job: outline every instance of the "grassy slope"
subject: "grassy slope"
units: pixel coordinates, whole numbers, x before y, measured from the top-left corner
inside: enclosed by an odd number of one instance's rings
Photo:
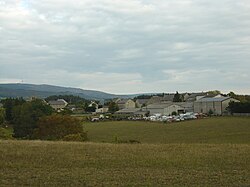
[[[110,142],[114,141],[116,135],[120,139],[126,140],[133,139],[141,141],[143,143],[217,143],[250,143],[250,118],[228,117],[224,118],[216,118],[197,120],[188,121],[177,123],[168,124],[147,122],[126,122],[122,121],[116,122],[110,122],[88,123],[84,124],[85,129],[88,131],[88,135],[91,141],[98,142]]]
[[[227,144],[223,145],[217,144],[164,144],[160,145],[146,144],[137,145],[119,144],[83,143],[72,143],[28,141],[0,141],[0,174],[1,186],[21,186],[25,185],[30,186],[96,186],[246,186],[250,184],[250,165],[246,165],[250,158],[250,146],[237,144],[233,145]]]
[[[216,118],[166,125],[156,123],[134,122],[113,122],[84,124],[89,132],[90,139],[97,142],[106,141],[113,141],[113,135],[117,135],[124,139],[137,139],[144,143],[151,143],[149,144],[127,144],[81,143],[51,142],[31,141],[0,141],[0,186],[103,186],[246,186],[250,185],[250,138],[249,134],[250,118]]]

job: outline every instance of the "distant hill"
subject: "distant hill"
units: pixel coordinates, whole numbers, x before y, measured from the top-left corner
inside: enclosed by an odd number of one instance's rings
[[[73,95],[81,97],[87,99],[92,99],[99,100],[110,99],[119,97],[120,98],[131,98],[136,96],[138,95],[119,95],[111,94],[99,91],[91,90],[85,90],[78,88],[65,87],[49,85],[41,84],[43,85],[27,84],[23,84],[20,83],[16,84],[0,84],[0,98],[13,97],[21,97],[26,98],[34,96],[37,97],[41,98],[45,98],[52,95]]]

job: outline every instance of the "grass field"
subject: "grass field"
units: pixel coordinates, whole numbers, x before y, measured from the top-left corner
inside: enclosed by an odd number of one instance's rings
[[[228,186],[240,186],[245,187],[250,186],[250,118],[213,118],[208,119],[172,124],[167,124],[135,122],[110,122],[85,124],[84,126],[89,132],[89,139],[97,143],[89,142],[84,143],[68,142],[26,141],[0,141],[0,186]],[[140,140],[143,144],[124,144],[98,143],[101,142],[113,142],[113,135],[125,140],[132,139]]]
[[[207,143],[220,144],[227,143],[240,144],[244,143],[249,144],[250,142],[250,117],[243,118],[237,117],[219,117],[217,118],[212,118],[180,122],[175,123],[167,124],[156,122],[148,122],[128,121],[108,122],[86,123],[84,124],[84,128],[88,131],[88,135],[91,141],[96,142],[114,142],[115,136],[123,140],[127,140],[131,139],[140,141],[142,143],[151,143],[155,144],[162,143]]]

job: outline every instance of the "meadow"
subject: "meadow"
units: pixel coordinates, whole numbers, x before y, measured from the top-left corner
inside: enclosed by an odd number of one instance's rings
[[[107,142],[111,143],[117,138],[123,140],[137,140],[143,143],[163,144],[170,143],[204,143],[221,144],[225,143],[242,144],[250,144],[250,117],[214,117],[216,118],[211,118],[179,122],[169,123],[156,122],[134,121],[122,121],[100,122],[94,122],[84,123],[84,129],[88,131],[88,136],[92,142]]]
[[[141,122],[127,122],[123,121],[115,122],[84,123],[84,128],[88,131],[90,142],[63,142],[6,140],[0,141],[0,186],[250,186],[250,118],[238,118],[224,117],[182,122],[180,123],[168,124]],[[142,144],[118,144],[114,143],[114,136],[124,140],[134,139],[139,140]]]

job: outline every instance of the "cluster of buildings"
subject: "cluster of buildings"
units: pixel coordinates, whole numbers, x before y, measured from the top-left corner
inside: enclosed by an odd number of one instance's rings
[[[173,102],[174,94],[170,94],[162,96],[153,96],[149,99],[138,99],[134,101],[130,99],[124,99],[117,102],[118,106],[122,106],[119,111],[115,112],[118,114],[126,114],[135,115],[139,114],[143,115],[147,114],[152,115],[159,114],[167,116],[174,114],[179,114],[188,112],[201,113],[211,113],[215,115],[223,115],[229,111],[226,110],[230,102],[240,102],[237,100],[220,94],[218,95],[209,95],[206,93],[195,93],[189,94],[187,93],[183,95],[183,102]],[[123,105],[118,104],[122,103]]]
[[[114,99],[113,102],[115,102],[119,109],[115,114],[138,115],[144,116],[147,115],[152,115],[159,114],[167,116],[169,115],[185,113],[189,112],[200,113],[211,113],[215,115],[222,115],[227,113],[227,108],[230,102],[240,102],[237,100],[220,94],[218,95],[210,95],[206,93],[185,93],[187,94],[182,94],[183,102],[173,102],[174,94],[167,94],[160,96],[153,96],[148,99],[135,99],[137,100],[129,99]],[[53,108],[58,111],[70,106],[64,99],[59,99],[55,101],[49,101],[48,104]],[[105,113],[109,112],[109,106],[98,105],[98,102],[93,101],[88,105],[91,107],[95,106],[95,113]],[[72,111],[75,108],[71,107]]]

